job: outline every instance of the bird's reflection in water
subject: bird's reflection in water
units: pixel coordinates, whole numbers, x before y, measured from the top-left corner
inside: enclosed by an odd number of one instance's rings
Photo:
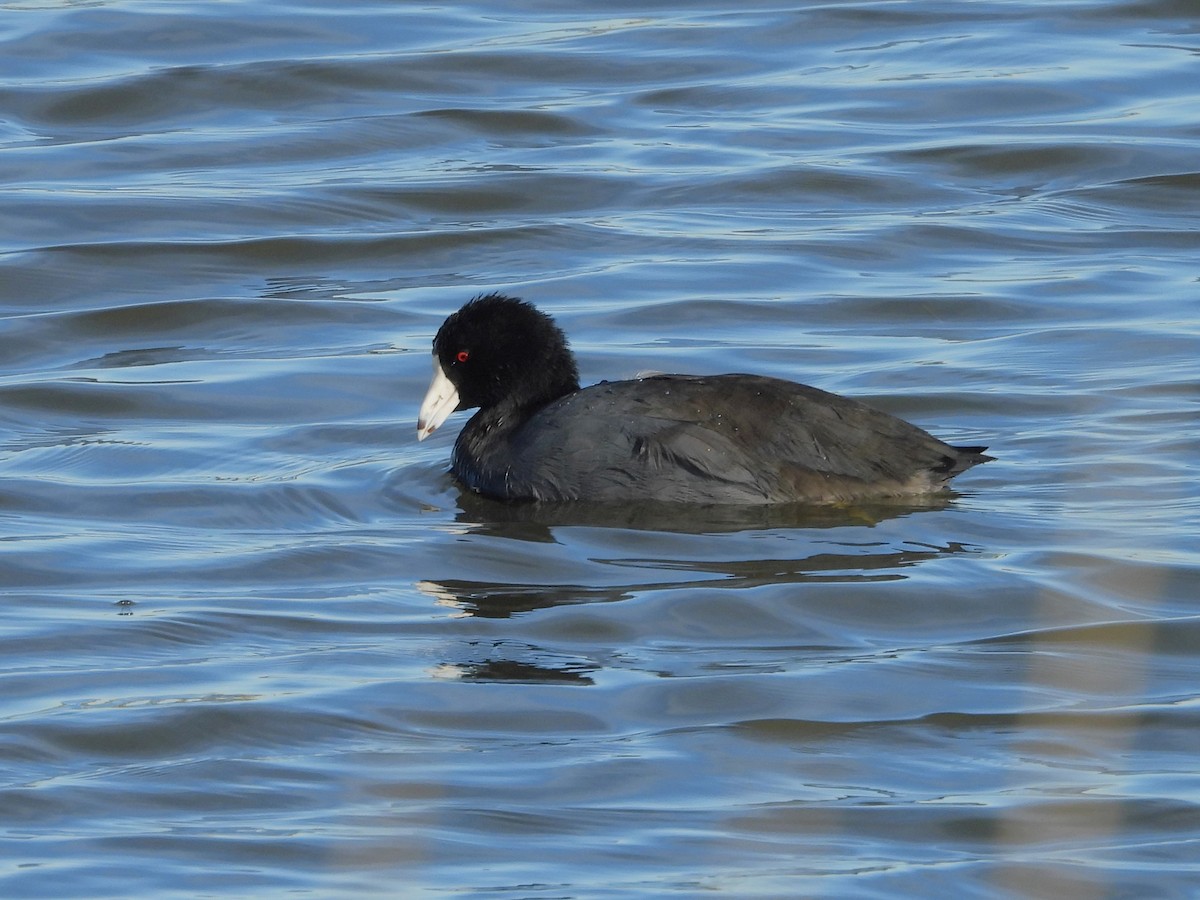
[[[903,569],[940,558],[980,552],[975,547],[953,542],[940,546],[917,544],[902,548],[860,548],[860,552],[822,552],[799,558],[710,560],[625,557],[593,561],[604,565],[640,570],[694,572],[702,577],[663,583],[661,579],[633,582],[620,585],[513,584],[457,579],[418,582],[416,586],[444,606],[454,609],[459,615],[496,619],[567,605],[620,601],[653,590],[697,588],[740,590],[768,585],[826,582],[872,582],[904,579]]]
[[[531,584],[527,585],[486,583],[460,579],[444,579],[436,582],[422,581],[415,584],[418,589],[435,598],[438,604],[455,610],[459,615],[493,619],[509,618],[518,614],[572,604],[604,602],[626,599],[638,587],[624,588],[587,587],[574,585]]]
[[[530,541],[554,541],[548,529],[565,526],[586,526],[686,534],[716,534],[782,528],[822,529],[851,526],[873,526],[890,519],[948,508],[960,494],[946,491],[920,498],[846,505],[780,504],[754,506],[689,505],[651,502],[633,504],[565,503],[505,503],[464,491],[458,497],[460,509],[455,520],[474,531]]]
[[[467,660],[439,665],[432,673],[434,677],[468,682],[493,683],[553,684],[571,686],[589,686],[595,683],[590,673],[597,670],[598,666],[580,662],[566,662],[555,664],[534,662],[527,659],[512,658],[527,654],[536,654],[536,648],[517,648],[505,645],[498,645],[490,650],[485,658],[477,660]]]
[[[420,580],[416,586],[456,617],[490,620],[518,619],[541,610],[577,605],[608,604],[657,592],[696,589],[742,591],[768,585],[875,582],[907,579],[906,569],[946,557],[981,552],[976,547],[953,541],[934,543],[875,537],[869,529],[887,520],[945,508],[955,496],[945,493],[919,503],[887,503],[850,507],[683,507],[646,504],[610,506],[590,504],[507,504],[463,494],[455,532],[507,559],[504,578],[486,578],[490,565],[463,576]],[[431,675],[463,681],[590,685],[605,662],[570,650],[553,651],[524,639],[482,640],[476,635],[458,645]],[[554,545],[583,562],[566,576],[558,565],[541,565],[548,550],[537,545]],[[755,539],[768,534],[785,537],[790,554],[764,557],[760,550],[781,545]],[[512,574],[514,560],[528,559],[528,580]],[[456,570],[465,572],[479,561],[476,557]],[[547,578],[547,569],[555,569],[560,579]]]

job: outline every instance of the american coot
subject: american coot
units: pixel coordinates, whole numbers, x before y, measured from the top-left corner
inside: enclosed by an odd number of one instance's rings
[[[944,489],[951,478],[988,459],[982,446],[953,447],[908,423],[862,403],[801,384],[748,374],[710,376],[656,375],[580,388],[576,364],[564,335],[551,318],[524,301],[495,293],[474,298],[446,319],[433,341],[433,380],[419,412],[418,439],[429,437],[455,410],[480,408],[457,436],[451,470],[471,490],[502,500],[629,502],[648,501],[711,504],[827,503],[924,494]]]

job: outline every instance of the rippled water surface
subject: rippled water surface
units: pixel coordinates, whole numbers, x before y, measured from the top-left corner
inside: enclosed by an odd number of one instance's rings
[[[0,3],[0,889],[4,897],[342,896],[504,898],[773,897],[1192,897],[1200,883],[1200,386],[1200,10],[1185,0],[499,3],[460,4],[10,0]],[[420,445],[414,431],[436,326],[470,295],[497,288],[526,297],[554,314],[572,337],[585,382],[653,370],[763,372],[863,398],[955,442],[989,444],[998,460],[959,478],[957,495],[932,506],[736,514],[510,509],[463,495],[445,471],[461,415]]]

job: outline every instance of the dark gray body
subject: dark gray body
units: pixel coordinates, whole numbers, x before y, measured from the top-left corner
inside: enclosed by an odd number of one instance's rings
[[[800,384],[760,376],[739,374],[715,376],[659,375],[631,381],[604,382],[569,394],[524,417],[517,410],[483,409],[466,424],[455,445],[451,470],[468,488],[501,500],[628,502],[646,501],[715,504],[834,503],[881,497],[925,494],[943,489],[955,475],[987,459],[980,447],[952,447],[907,422],[856,401]]]

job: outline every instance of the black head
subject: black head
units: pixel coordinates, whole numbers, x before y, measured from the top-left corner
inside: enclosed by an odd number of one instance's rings
[[[520,299],[493,293],[474,298],[445,320],[433,342],[434,354],[442,370],[458,391],[458,409],[487,408],[502,405],[524,408],[539,407],[579,388],[577,368],[565,336],[550,317]]]

